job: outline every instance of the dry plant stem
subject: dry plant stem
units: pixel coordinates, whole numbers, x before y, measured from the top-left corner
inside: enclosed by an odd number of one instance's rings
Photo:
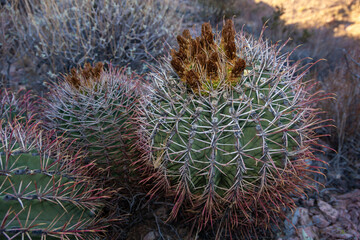
[[[319,105],[327,112],[326,117],[333,118],[334,128],[330,128],[326,131],[331,134],[330,141],[337,153],[331,154],[332,158],[329,162],[327,170],[328,179],[326,185],[333,186],[337,184],[341,181],[345,180],[346,185],[342,182],[340,188],[346,188],[358,187],[355,180],[359,174],[357,170],[358,154],[358,147],[356,143],[359,141],[360,119],[359,120],[360,107],[359,96],[360,92],[358,76],[360,72],[359,60],[359,50],[350,51],[344,50],[345,55],[341,58],[342,62],[332,71],[329,74],[326,80],[322,82],[322,88],[325,92],[334,93],[334,97],[323,102]]]
[[[5,15],[10,14],[9,24],[3,25],[5,35],[12,33],[12,39],[0,39],[3,44],[16,43],[19,54],[7,54],[3,56],[13,56],[16,61],[21,61],[20,56],[24,56],[31,59],[36,72],[43,77],[56,77],[60,73],[67,72],[70,68],[82,65],[86,62],[104,62],[119,66],[129,65],[142,73],[146,67],[144,61],[151,62],[164,51],[164,41],[172,41],[172,34],[177,32],[181,25],[181,19],[175,11],[176,3],[166,0],[117,0],[113,1],[99,0],[68,0],[60,1],[54,0],[44,1],[26,0],[22,1],[12,0],[3,10]]]

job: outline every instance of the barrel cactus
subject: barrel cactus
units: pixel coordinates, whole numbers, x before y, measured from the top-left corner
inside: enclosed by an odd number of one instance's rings
[[[126,69],[113,69],[105,70],[102,63],[97,63],[94,67],[89,64],[85,64],[84,68],[76,69],[72,69],[70,74],[64,77],[64,81],[54,85],[52,90],[49,95],[50,97],[45,115],[47,119],[47,128],[56,130],[71,140],[77,139],[74,146],[86,150],[88,159],[95,160],[99,168],[107,171],[108,175],[115,174],[121,170],[121,164],[130,159],[133,153],[131,145],[135,136],[135,130],[133,125],[129,120],[133,118],[135,113],[134,108],[139,96],[144,88],[141,84],[139,77],[134,74],[130,75],[126,73]]]
[[[318,171],[309,164],[315,159],[311,147],[316,141],[315,127],[320,123],[316,116],[317,110],[310,105],[317,97],[308,93],[309,86],[302,81],[306,70],[299,67],[300,62],[289,65],[289,54],[281,55],[280,49],[261,39],[257,40],[246,36],[244,32],[236,33],[232,21],[227,19],[221,33],[214,34],[209,23],[202,24],[201,37],[192,38],[190,31],[186,30],[178,37],[179,51],[174,50],[150,76],[152,83],[151,97],[144,100],[141,109],[142,115],[139,133],[141,138],[139,144],[143,152],[144,164],[150,165],[156,170],[152,177],[144,181],[156,183],[149,194],[153,195],[165,191],[175,200],[169,219],[174,219],[180,211],[195,221],[198,230],[217,225],[219,230],[232,230],[239,227],[248,231],[259,226],[266,228],[280,217],[284,216],[284,208],[296,206],[291,196],[302,195],[306,189],[313,188],[308,173]]]
[[[15,120],[20,121],[25,123],[29,120],[34,120],[37,110],[35,106],[35,100],[31,93],[32,92],[19,91],[15,93],[8,90],[4,89],[0,91],[0,119],[3,119],[3,124],[6,124]],[[41,100],[36,100],[39,101]]]
[[[92,164],[82,167],[75,165],[76,162],[81,160],[81,154],[68,152],[68,146],[63,139],[55,138],[53,132],[46,133],[39,129],[38,123],[21,123],[16,121],[2,125],[0,132],[0,239],[95,239],[103,231],[105,226],[100,223],[100,218],[96,218],[101,206],[100,200],[106,198],[103,189],[95,189],[89,175],[94,171]]]

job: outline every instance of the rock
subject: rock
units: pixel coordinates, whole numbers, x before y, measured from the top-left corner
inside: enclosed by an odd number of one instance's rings
[[[286,234],[286,236],[291,236],[295,234],[296,230],[294,227],[295,226],[298,224],[299,220],[299,209],[297,208],[293,215],[290,212],[287,216],[286,220],[284,222],[285,228],[284,230]]]
[[[295,237],[282,238],[278,238],[275,240],[300,240],[300,238],[299,238],[295,236]]]
[[[348,204],[348,200],[341,200],[337,199],[335,207],[340,210],[346,210]]]
[[[296,226],[299,220],[299,215],[300,217],[299,213],[299,209],[296,209],[296,210],[292,218],[292,223],[295,227]]]
[[[352,237],[355,237],[351,234],[347,233],[344,232],[344,233],[335,234],[333,237],[337,239],[355,239]]]
[[[336,221],[339,216],[339,212],[335,209],[329,204],[321,200],[318,200],[318,206],[319,208],[332,223],[336,222]]]
[[[309,215],[309,213],[308,209],[300,207],[298,208],[299,212],[300,224],[303,226],[308,226],[311,222]]]
[[[309,215],[311,216],[321,214],[321,212],[318,208],[312,207],[313,208],[309,208]]]
[[[320,228],[324,228],[330,225],[330,222],[327,221],[324,217],[325,216],[320,215],[316,215],[312,217],[312,219],[315,225]]]
[[[305,206],[309,207],[313,207],[314,205],[315,200],[312,198],[309,199],[305,201]]]
[[[323,229],[322,231],[325,237],[326,236],[328,237],[325,239],[353,239],[354,235],[353,235],[348,231],[344,230],[341,226],[337,225],[333,225]]]
[[[312,240],[319,239],[316,233],[316,228],[312,226],[308,226],[308,227],[299,228],[298,230],[298,234],[301,240]]]
[[[358,210],[357,210],[353,209],[355,210],[350,210],[349,213],[350,218],[351,222],[353,222],[355,224],[359,225],[360,215],[360,209]]]
[[[162,207],[157,208],[155,211],[155,215],[161,219],[164,220],[166,220],[168,216],[167,215],[167,210],[166,208],[162,206]]]
[[[178,228],[177,231],[180,237],[184,239],[185,239],[189,232],[189,229],[185,228]]]
[[[360,189],[357,189],[353,191],[342,195],[337,196],[338,199],[345,199],[343,200],[353,199],[357,201],[360,201]]]
[[[155,240],[156,238],[156,236],[155,231],[154,233],[153,231],[148,233],[144,236],[143,240]]]

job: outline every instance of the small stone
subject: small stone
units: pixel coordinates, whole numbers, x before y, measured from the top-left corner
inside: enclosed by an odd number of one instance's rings
[[[325,234],[323,235],[329,237],[325,239],[353,239],[354,235],[350,234],[350,231],[348,231],[344,229],[339,225],[332,225],[324,229],[322,229],[322,233]]]
[[[312,219],[315,225],[320,228],[324,228],[330,225],[330,222],[327,221],[324,217],[325,216],[320,215],[316,215],[312,217]]]
[[[339,212],[335,209],[329,204],[321,200],[318,201],[318,206],[319,208],[331,222],[336,222],[337,219],[339,215]]]
[[[156,239],[156,235],[153,231],[148,233],[144,236],[143,240],[155,240]]]
[[[168,217],[167,215],[167,211],[165,207],[159,207],[159,208],[155,210],[155,215],[161,219],[163,220],[167,218]]]
[[[295,227],[296,226],[299,220],[299,209],[296,209],[296,210],[292,218],[292,223]],[[293,226],[289,227],[292,228],[292,227]]]
[[[309,212],[310,216],[321,214],[321,212],[318,208],[312,207],[313,208],[309,208]]]
[[[189,230],[186,228],[180,228],[178,229],[177,230],[177,231],[179,235],[181,238],[185,238],[188,234]]]
[[[313,207],[314,205],[315,200],[312,198],[309,199],[305,201],[305,205],[309,207]]]
[[[295,234],[296,230],[294,227],[295,226],[298,224],[299,218],[299,209],[297,208],[294,214],[288,214],[287,217],[288,220],[285,220],[284,225],[285,223],[285,231],[287,236],[291,236],[291,235]],[[290,220],[291,222],[287,221]]]
[[[312,227],[314,226],[309,226],[307,227],[300,228],[297,230],[299,230],[298,234],[301,240],[307,240],[318,239],[318,237],[316,233],[316,228]]]
[[[308,209],[300,207],[297,209],[299,210],[300,224],[303,226],[308,226],[311,222],[309,215],[309,213]]]
[[[340,210],[346,210],[348,204],[348,200],[339,200],[339,198],[336,202],[336,203],[335,207]]]
[[[355,200],[360,201],[360,189],[357,189],[353,191],[342,195],[340,195],[336,198],[341,199],[347,200],[350,199],[357,199]]]
[[[350,215],[348,210],[343,210],[342,209],[338,210],[339,212],[339,217],[338,221],[341,222],[352,222],[352,220],[351,215]]]
[[[349,239],[355,239],[352,237],[355,237],[351,234],[347,233],[339,233],[341,234],[337,234],[333,236],[337,239],[347,239],[351,240]]]

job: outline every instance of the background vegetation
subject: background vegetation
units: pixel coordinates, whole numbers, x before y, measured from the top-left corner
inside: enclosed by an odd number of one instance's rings
[[[360,2],[355,0],[330,0],[309,2],[305,0],[294,1],[276,0],[196,0],[145,0],[116,0],[112,1],[100,0],[1,0],[0,5],[0,85],[2,89],[9,88],[15,91],[23,89],[32,90],[43,96],[48,90],[45,82],[54,81],[62,74],[66,74],[73,67],[80,66],[87,62],[98,62],[111,63],[115,66],[129,66],[139,74],[149,71],[147,65],[154,63],[159,56],[166,53],[168,44],[174,44],[177,34],[186,27],[194,26],[193,31],[197,31],[202,22],[210,21],[214,29],[221,28],[224,18],[233,18],[237,30],[242,29],[259,37],[264,28],[263,36],[273,43],[289,41],[283,51],[291,51],[296,48],[292,56],[293,61],[303,59],[303,64],[320,60],[311,70],[308,79],[317,83],[317,90],[322,90],[330,97],[317,105],[324,110],[323,119],[332,119],[332,126],[318,130],[325,136],[320,140],[328,148],[319,148],[319,157],[330,164],[321,166],[325,177],[319,177],[319,192],[309,194],[310,199],[315,199],[315,207],[318,201],[326,201],[340,194],[350,193],[360,188],[360,22]],[[128,239],[139,239],[148,235],[148,239],[181,239],[182,233],[188,230],[180,224],[168,225],[161,216],[164,209],[159,202],[154,202],[152,210],[147,209],[146,214],[135,214],[127,220],[131,227],[126,231],[122,229],[122,236],[128,236]],[[305,239],[306,236],[315,239],[319,236],[327,237],[326,232],[331,231],[309,228],[300,222],[294,224],[305,231],[294,233],[291,227],[285,228],[284,236]],[[359,228],[346,226],[341,228],[347,235],[354,231],[353,236],[359,236]],[[299,199],[299,205],[305,209],[312,209],[307,200]],[[131,210],[140,209],[140,205],[134,206],[129,199],[125,199]],[[203,233],[204,240],[212,234]],[[298,216],[311,216],[311,221],[315,221],[312,214]]]

